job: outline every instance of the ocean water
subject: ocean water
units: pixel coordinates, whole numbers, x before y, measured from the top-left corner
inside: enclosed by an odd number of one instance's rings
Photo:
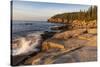
[[[27,55],[34,52],[41,50],[36,48],[36,47],[40,45],[41,45],[41,43],[42,39],[40,34],[46,31],[50,31],[48,32],[53,31],[58,31],[56,30],[51,30],[50,28],[54,26],[60,26],[64,24],[59,24],[51,23],[44,21],[13,21],[12,24],[12,33],[11,31],[12,35],[12,41],[15,41],[17,43],[12,42],[12,46],[16,45],[15,46],[17,45],[17,47],[12,49],[12,55],[15,56],[20,55],[24,54],[22,55]],[[30,41],[24,38],[27,38],[25,37],[23,38],[22,36],[26,36],[27,35],[30,39]],[[34,38],[34,42],[30,45],[30,44],[33,40]],[[20,47],[18,47],[18,43],[20,42]]]
[[[48,32],[53,31],[58,31],[56,30],[52,30],[49,28],[56,26],[62,26],[63,24],[52,23],[45,21],[13,21],[12,24],[12,33],[11,31],[12,35],[12,38],[14,38],[18,36],[22,36],[32,33],[38,33],[36,32],[41,33],[43,33],[45,31],[50,31]]]

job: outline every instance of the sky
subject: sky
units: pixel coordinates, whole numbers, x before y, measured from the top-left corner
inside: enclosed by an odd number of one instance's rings
[[[29,1],[13,1],[12,6],[12,20],[17,20],[32,21],[45,21],[49,18],[57,14],[65,13],[70,12],[76,12],[82,10],[86,10],[84,11],[88,10],[89,6],[90,8],[90,5],[86,5],[72,4],[68,4],[54,3],[39,2],[35,2],[31,1],[33,2]]]

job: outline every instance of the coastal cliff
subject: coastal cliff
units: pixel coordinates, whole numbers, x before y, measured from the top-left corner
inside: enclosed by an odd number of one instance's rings
[[[97,25],[97,8],[95,5],[94,7],[92,6],[86,11],[81,11],[81,10],[78,12],[73,12],[65,13],[57,14],[48,19],[48,22],[55,23],[65,23],[63,24],[67,25],[68,28],[74,29],[78,28],[76,29],[81,28],[96,28],[97,27],[96,23]]]
[[[56,19],[51,18],[47,21],[54,23],[64,23],[67,27],[66,31],[68,29],[72,29],[85,28],[97,28],[97,20],[92,20],[88,21],[82,20],[75,20],[71,21],[73,20],[68,21],[65,19],[60,18],[62,19],[59,18],[54,18]]]

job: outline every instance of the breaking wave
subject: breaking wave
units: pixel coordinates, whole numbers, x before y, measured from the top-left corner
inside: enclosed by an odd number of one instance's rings
[[[39,46],[40,48],[42,40],[41,33],[31,33],[33,34],[28,34],[28,35],[24,37],[20,37],[13,40],[12,43],[12,56],[23,55],[28,55],[34,52],[36,52],[40,51]]]

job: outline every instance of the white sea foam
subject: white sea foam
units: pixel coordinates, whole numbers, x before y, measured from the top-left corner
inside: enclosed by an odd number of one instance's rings
[[[41,33],[32,33],[34,34],[30,34],[25,37],[21,37],[15,40],[16,41],[18,41],[16,43],[12,43],[12,45],[13,45],[17,44],[17,48],[12,48],[12,54],[13,56],[20,55],[27,55],[32,53],[35,52],[39,51],[39,49],[35,47],[37,47],[41,45],[41,39],[42,41],[40,34]]]

